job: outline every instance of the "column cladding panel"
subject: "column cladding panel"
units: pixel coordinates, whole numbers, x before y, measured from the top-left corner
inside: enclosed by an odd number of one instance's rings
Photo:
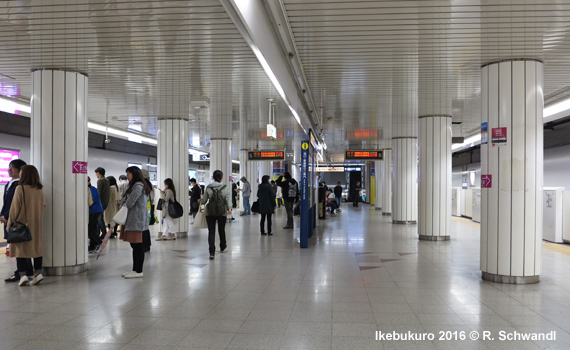
[[[392,194],[393,190],[392,185],[392,168],[393,156],[392,149],[384,149],[384,157],[382,171],[382,189],[383,187],[382,196],[382,211],[383,215],[391,215],[392,211]]]
[[[532,283],[538,281],[541,261],[540,253],[542,240],[542,184],[543,138],[542,116],[543,110],[542,71],[543,64],[537,60],[529,59],[516,59],[493,63],[482,68],[482,122],[488,122],[489,143],[481,146],[482,175],[492,175],[492,188],[482,188],[481,255],[481,268],[484,279],[508,283]],[[507,127],[507,145],[492,145],[492,128]]]
[[[158,121],[158,141],[157,178],[159,187],[164,188],[164,179],[171,178],[174,184],[176,191],[176,200],[182,205],[185,215],[175,221],[178,236],[183,237],[188,234],[189,226],[189,222],[187,214],[189,212],[188,193],[189,184],[188,181],[189,158],[188,154],[189,142],[189,125],[187,120],[183,119],[162,119]],[[158,198],[154,200],[157,202]]]
[[[382,207],[382,202],[383,192],[384,190],[382,186],[382,176],[383,168],[385,161],[385,154],[383,154],[383,160],[379,161],[375,161],[375,192],[376,190],[375,199],[375,209],[379,211]],[[332,187],[336,186],[336,184],[331,184],[331,188]]]
[[[393,139],[394,162],[393,179],[394,185],[393,208],[392,218],[394,223],[412,223],[417,221],[417,137],[400,137]]]
[[[31,156],[30,163],[38,168],[43,187],[46,206],[42,230],[44,273],[61,275],[82,272],[87,268],[87,224],[88,220],[87,183],[86,174],[73,174],[72,161],[87,161],[87,90],[88,78],[82,73],[57,69],[39,69],[32,72]]]
[[[229,185],[229,178],[231,175],[232,164],[231,159],[231,140],[227,139],[211,139],[210,148],[210,178],[212,178],[213,172],[216,170],[221,170],[224,176],[223,179],[223,184]]]
[[[421,116],[419,120],[420,135],[419,140],[420,146],[420,159],[419,190],[420,194],[418,231],[421,239],[437,239],[434,237],[443,237],[438,239],[447,239],[450,235],[449,229],[451,214],[451,116],[447,115]]]

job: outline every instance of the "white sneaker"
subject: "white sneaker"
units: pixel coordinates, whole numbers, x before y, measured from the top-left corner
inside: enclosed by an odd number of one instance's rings
[[[18,285],[21,286],[25,286],[27,285],[29,281],[28,277],[24,275],[25,276],[20,277],[20,279]]]
[[[159,236],[161,237],[155,239],[155,241],[169,240],[168,239],[168,237],[163,235]]]
[[[134,271],[132,271],[130,272],[124,276],[125,279],[140,278],[144,277],[143,276],[143,273],[138,273]]]
[[[129,274],[135,271],[128,271],[130,272],[126,272],[121,275],[121,277],[124,277]]]
[[[39,274],[35,275],[33,279],[30,283],[30,285],[36,285],[40,283],[44,278],[42,274],[40,272]]]

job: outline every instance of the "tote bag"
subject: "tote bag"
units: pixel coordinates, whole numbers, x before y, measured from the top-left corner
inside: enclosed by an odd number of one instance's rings
[[[168,204],[168,215],[172,218],[174,219],[179,218],[183,216],[183,208],[180,203],[179,203],[175,200],[173,201],[169,201]]]
[[[203,229],[208,227],[207,224],[206,218],[203,211],[199,210],[201,211],[198,211],[194,219],[193,226],[194,228]]]
[[[127,205],[123,205],[113,218],[113,220],[116,224],[123,225],[126,223],[127,219],[128,210],[126,206]]]

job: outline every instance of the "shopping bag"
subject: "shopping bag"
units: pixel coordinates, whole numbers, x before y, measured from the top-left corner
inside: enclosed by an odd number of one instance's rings
[[[113,220],[116,224],[123,225],[126,223],[128,211],[126,205],[123,205],[113,218]]]
[[[203,211],[198,211],[194,219],[193,226],[195,228],[201,229],[209,227],[207,225],[206,218]]]

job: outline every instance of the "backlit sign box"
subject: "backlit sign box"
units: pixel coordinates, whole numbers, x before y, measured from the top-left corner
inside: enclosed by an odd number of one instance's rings
[[[381,150],[364,150],[362,151],[345,151],[345,160],[382,160],[383,158],[383,151]]]
[[[272,124],[267,124],[267,137],[273,140],[276,139],[277,135],[277,131],[276,127]]]
[[[19,151],[0,149],[0,183],[6,183],[10,182],[11,178],[9,174],[9,163],[15,159],[19,159]]]
[[[282,151],[250,151],[252,152],[248,152],[248,159],[251,160],[261,161],[266,160],[283,160],[285,159],[284,152]]]

